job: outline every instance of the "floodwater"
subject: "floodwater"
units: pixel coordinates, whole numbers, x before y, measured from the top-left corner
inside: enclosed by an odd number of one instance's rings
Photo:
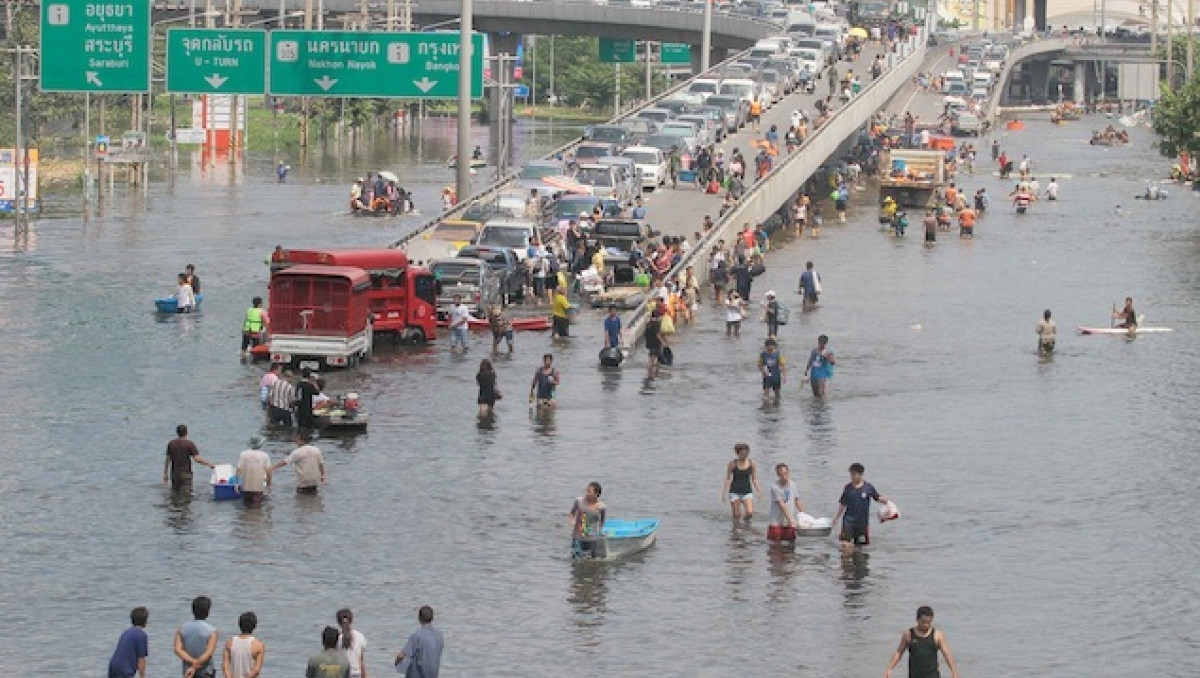
[[[828,224],[821,239],[782,243],[754,295],[774,289],[791,302],[804,259],[814,260],[827,289],[818,311],[794,314],[780,341],[792,368],[781,403],[763,402],[754,364],[764,326],[750,322],[740,340],[727,340],[716,308],[703,306],[696,326],[676,339],[676,366],[645,380],[640,352],[618,372],[598,370],[599,314],[585,311],[570,341],[518,334],[516,353],[495,358],[504,397],[493,422],[477,422],[473,376],[488,347],[480,335],[465,358],[439,347],[383,349],[362,369],[329,374],[330,391],[358,390],[372,416],[368,435],[320,441],[330,478],[318,497],[296,496],[288,468],[262,511],[211,501],[200,472],[194,500],[177,500],[159,483],[164,445],[184,421],[207,459],[231,464],[261,423],[255,392],[261,368],[237,361],[240,320],[250,298],[266,290],[265,256],[276,246],[384,245],[421,219],[353,219],[340,214],[350,180],[367,169],[393,169],[431,209],[440,186],[451,181],[452,135],[426,142],[427,155],[403,147],[337,155],[299,167],[286,185],[275,184],[270,157],[250,162],[241,183],[186,162],[172,188],[156,177],[148,199],[120,190],[88,221],[64,214],[37,222],[27,251],[0,251],[0,365],[10,392],[0,417],[1,602],[12,642],[0,646],[0,664],[34,676],[100,674],[132,606],[149,605],[152,678],[178,671],[169,638],[198,593],[214,597],[213,622],[228,636],[242,611],[256,610],[267,651],[266,676],[299,676],[336,609],[348,605],[368,640],[368,670],[385,672],[424,603],[433,606],[447,638],[445,673],[452,676],[680,675],[878,676],[918,605],[933,605],[965,675],[1195,675],[1200,672],[1200,597],[1188,508],[1197,449],[1195,332],[1200,331],[1197,198],[1179,191],[1160,203],[1133,200],[1143,181],[1165,171],[1144,129],[1124,148],[1091,148],[1086,121],[1056,129],[1040,122],[1000,138],[1010,154],[1030,153],[1040,177],[1058,174],[1063,198],[1018,218],[1004,203],[1007,183],[982,172],[959,183],[996,195],[972,242],[944,235],[934,249],[921,246],[918,216],[906,240],[879,233],[873,187],[855,196],[846,225]],[[864,462],[869,480],[901,506],[902,520],[874,527],[868,554],[846,560],[828,538],[803,541],[792,552],[767,548],[765,504],[750,527],[732,526],[719,493],[724,465],[737,441],[750,442],[764,488],[774,463],[787,462],[811,514],[832,515],[849,463]],[[592,479],[603,483],[611,516],[662,518],[658,545],[622,564],[573,566],[568,557],[567,509]],[[157,318],[150,308],[186,262],[196,263],[206,297],[203,313]],[[1076,324],[1105,325],[1111,304],[1132,294],[1147,324],[1172,327],[1172,334],[1075,337]],[[822,332],[840,361],[828,401],[816,402],[799,384],[803,356]],[[537,417],[526,409],[526,384],[547,350],[563,371],[557,412]],[[1033,325],[1048,307],[1060,324],[1059,350],[1051,359],[1036,356]],[[559,145],[578,129],[517,134],[525,158]],[[278,459],[291,448],[276,438],[267,448]]]

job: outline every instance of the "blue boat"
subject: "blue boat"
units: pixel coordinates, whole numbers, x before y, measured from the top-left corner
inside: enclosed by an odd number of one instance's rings
[[[178,309],[177,300],[173,297],[159,298],[154,300],[156,311],[160,313],[177,313]],[[195,294],[195,305],[193,312],[198,311],[201,306],[203,298],[203,294]]]
[[[606,520],[603,529],[604,538],[597,544],[594,558],[598,560],[615,560],[644,550],[652,545],[656,539],[656,534],[660,521],[656,517],[630,520],[614,519]]]

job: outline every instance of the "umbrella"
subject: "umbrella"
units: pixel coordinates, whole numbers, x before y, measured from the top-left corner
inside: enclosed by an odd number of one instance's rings
[[[377,174],[386,181],[397,183],[399,183],[398,177],[393,173],[389,171],[381,171],[377,173]]]
[[[870,37],[866,29],[859,27],[854,27],[850,29],[849,34],[851,36],[861,38],[865,38]]]
[[[549,176],[541,178],[543,182],[551,187],[571,193],[585,195],[591,195],[591,187],[565,176]]]

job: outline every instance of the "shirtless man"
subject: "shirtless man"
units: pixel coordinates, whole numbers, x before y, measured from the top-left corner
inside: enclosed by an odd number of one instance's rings
[[[1114,311],[1113,315],[1114,319],[1123,319],[1122,323],[1116,325],[1116,327],[1127,329],[1131,331],[1136,330],[1138,324],[1137,315],[1133,305],[1132,297],[1126,297],[1124,308],[1118,311]]]

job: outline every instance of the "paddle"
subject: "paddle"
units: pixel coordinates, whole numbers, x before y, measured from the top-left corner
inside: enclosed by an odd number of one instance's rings
[[[1112,306],[1112,310],[1110,314],[1110,329],[1115,328],[1115,321],[1117,313],[1117,304],[1114,303]]]

